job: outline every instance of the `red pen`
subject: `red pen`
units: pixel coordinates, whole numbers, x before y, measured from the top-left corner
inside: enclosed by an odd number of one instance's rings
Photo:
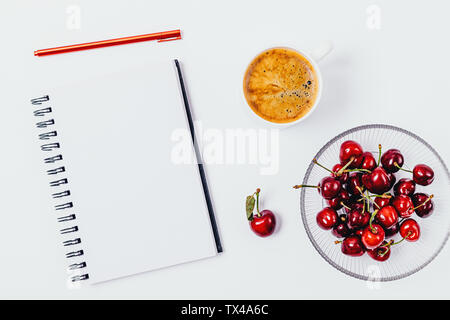
[[[41,56],[64,53],[91,49],[112,46],[133,43],[137,42],[158,40],[158,42],[177,40],[181,39],[181,30],[172,30],[169,31],[147,34],[142,35],[125,37],[107,40],[78,44],[58,47],[46,49],[36,50],[34,53],[35,56]]]

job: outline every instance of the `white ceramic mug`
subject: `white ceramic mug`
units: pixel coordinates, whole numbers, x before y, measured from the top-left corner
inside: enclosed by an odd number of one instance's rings
[[[286,48],[294,51],[298,53],[304,57],[308,61],[309,61],[316,73],[317,80],[318,84],[318,89],[315,101],[309,112],[302,117],[294,121],[286,123],[280,123],[272,122],[263,118],[254,112],[252,108],[248,104],[243,91],[242,94],[245,104],[246,109],[247,109],[253,118],[259,119],[259,122],[272,127],[282,128],[286,128],[294,125],[299,123],[309,117],[311,113],[315,110],[320,100],[323,88],[323,83],[321,73],[319,68],[318,63],[321,60],[331,52],[333,48],[333,46],[331,42],[324,43],[310,54],[306,54],[305,52],[289,47],[282,46],[269,48],[264,50],[259,53],[252,59],[249,61],[252,61],[263,52],[271,49],[278,48]]]

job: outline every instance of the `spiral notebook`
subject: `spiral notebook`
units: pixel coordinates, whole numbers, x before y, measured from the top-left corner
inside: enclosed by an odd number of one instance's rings
[[[85,283],[96,283],[214,256],[222,251],[205,175],[196,144],[192,117],[179,62],[168,60],[88,79],[83,82],[64,87],[44,90],[30,100],[36,125],[36,139],[40,147],[58,224],[61,242],[66,254],[70,282]],[[191,154],[193,161],[180,161],[180,150]]]

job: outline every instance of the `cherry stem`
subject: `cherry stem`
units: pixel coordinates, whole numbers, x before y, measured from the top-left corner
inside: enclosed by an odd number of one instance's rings
[[[309,185],[296,185],[292,187],[295,189],[297,189],[305,187],[316,188],[320,188],[319,186]]]
[[[395,242],[392,240],[388,243],[382,246],[384,247],[388,247],[399,244],[402,242],[412,234],[412,231],[409,231],[400,241],[396,242]]]
[[[394,162],[394,166],[401,170],[406,172],[413,173],[413,171],[405,169],[399,166],[397,162]]]
[[[341,241],[337,240],[333,242],[336,244],[342,243],[342,241]]]
[[[341,176],[342,174],[346,169],[353,161],[354,159],[354,157],[351,157],[349,161],[336,173],[336,176]]]
[[[368,213],[370,210],[370,202],[374,203],[377,207],[379,209],[380,209],[379,205],[375,203],[371,198],[370,200],[370,195],[366,194],[365,195],[359,186],[356,186],[357,189],[361,194],[364,200],[364,207],[367,203],[367,209]],[[367,202],[366,201],[367,199]],[[364,211],[363,212],[364,214]]]
[[[371,217],[369,221],[369,225],[372,231],[372,233],[376,233],[377,231],[374,227],[373,229],[372,223],[374,219],[374,218],[378,212],[378,210],[376,210],[372,213]]]
[[[340,204],[345,208],[351,210],[351,208],[346,205],[345,205],[343,201],[341,201]]]
[[[400,241],[396,242],[393,241],[395,240],[392,240],[385,244],[379,247],[387,248],[387,250],[379,255],[381,257],[382,257],[388,253],[390,249],[391,246],[397,245],[404,241],[405,239],[409,237],[412,233],[410,230],[406,235],[406,236],[401,239]]]
[[[388,199],[392,198],[392,196],[387,194],[384,194],[380,195],[371,195],[368,197],[378,197]]]
[[[262,217],[261,216],[259,208],[259,198],[260,190],[259,187],[256,191],[256,208],[258,217]]]
[[[410,231],[404,236],[406,237],[403,237],[400,241],[392,243],[391,246],[394,245],[400,244],[402,242],[412,234],[412,232]]]
[[[421,204],[413,208],[413,210],[417,210],[416,209],[421,207],[423,206],[428,202],[435,196],[433,194],[431,195]]]
[[[390,248],[392,241],[383,246],[380,247],[385,248],[387,249],[382,253],[378,255],[381,257],[384,257],[390,250]]]
[[[333,174],[336,175],[336,172],[333,171],[322,165],[318,162],[316,158],[314,158],[312,162],[320,167]]]
[[[347,169],[343,171],[346,172],[364,172],[371,173],[371,171],[367,169]]]
[[[379,166],[381,161],[381,153],[382,147],[380,143],[378,147],[379,151],[379,155],[378,158],[377,166]]]

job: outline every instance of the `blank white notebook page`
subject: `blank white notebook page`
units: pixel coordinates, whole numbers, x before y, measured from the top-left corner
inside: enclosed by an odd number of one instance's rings
[[[76,257],[80,261],[86,261],[90,281],[99,282],[213,256],[217,254],[213,233],[197,164],[178,164],[172,158],[172,151],[178,141],[173,141],[175,131],[189,133],[189,128],[175,70],[171,60],[149,63],[140,67],[89,79],[81,83],[49,91],[49,95],[60,143],[73,204],[82,243],[78,246],[84,250],[84,257]]]

